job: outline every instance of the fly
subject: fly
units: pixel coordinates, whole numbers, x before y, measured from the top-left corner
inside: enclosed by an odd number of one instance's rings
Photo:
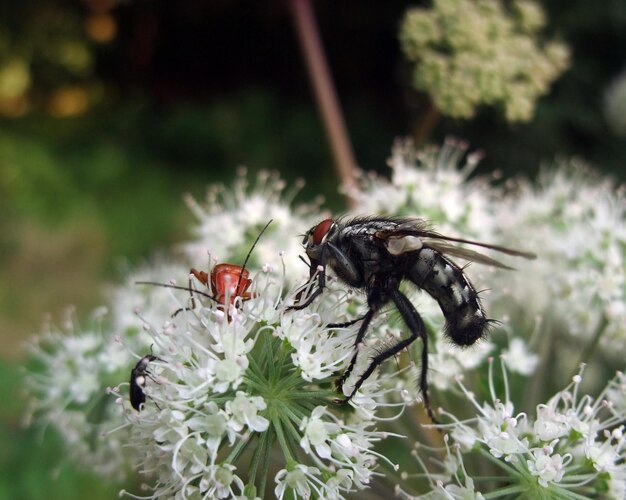
[[[352,391],[337,402],[348,402],[363,383],[383,361],[403,350],[418,338],[422,339],[420,387],[426,409],[431,419],[435,421],[430,403],[427,378],[428,364],[428,337],[424,322],[412,303],[400,289],[400,285],[405,279],[426,292],[436,300],[446,320],[443,332],[455,345],[469,346],[484,337],[492,320],[487,318],[477,292],[460,266],[454,263],[448,256],[460,258],[504,269],[512,269],[490,257],[473,250],[457,246],[461,243],[478,246],[513,256],[534,259],[536,254],[459,238],[447,237],[431,230],[425,220],[416,218],[362,217],[349,220],[325,219],[307,232],[302,243],[309,259],[310,279],[316,281],[316,287],[306,300],[299,299],[290,309],[302,309],[310,305],[323,291],[326,285],[326,271],[329,267],[341,282],[367,294],[368,311],[352,323],[362,321],[354,342],[355,349],[363,340],[376,313],[390,302],[396,307],[409,331],[409,336],[373,356],[367,368],[357,380]],[[343,385],[355,366],[357,355],[356,351],[347,368],[335,383],[343,395]]]

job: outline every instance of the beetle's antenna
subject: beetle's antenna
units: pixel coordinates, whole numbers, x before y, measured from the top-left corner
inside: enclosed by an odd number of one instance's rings
[[[191,293],[196,293],[206,297],[214,301],[219,303],[219,301],[214,297],[205,292],[187,287],[170,284],[156,282],[146,281],[136,281],[135,284],[138,285],[146,285],[157,286],[187,291]]]
[[[258,235],[251,247],[246,257],[242,266],[242,270],[239,274],[239,276],[235,290],[239,290],[239,286],[240,286],[243,275],[243,270],[245,270],[249,259],[260,238],[269,226],[273,221],[271,218],[269,221],[263,228]]]

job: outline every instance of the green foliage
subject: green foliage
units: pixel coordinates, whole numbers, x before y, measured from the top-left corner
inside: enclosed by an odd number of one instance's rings
[[[120,485],[107,485],[92,475],[76,471],[71,465],[58,460],[64,453],[63,449],[64,445],[53,431],[34,427],[26,428],[22,425],[20,416],[23,412],[23,402],[20,397],[22,384],[21,377],[17,367],[6,362],[0,362],[0,392],[3,402],[0,412],[0,440],[3,444],[0,448],[0,498],[22,500],[54,500],[84,498],[89,498],[94,500],[115,498]]]

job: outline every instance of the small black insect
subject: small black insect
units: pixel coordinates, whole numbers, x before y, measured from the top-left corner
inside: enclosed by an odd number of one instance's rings
[[[444,333],[451,341],[460,346],[469,346],[484,336],[491,321],[486,316],[476,291],[460,267],[445,256],[449,255],[505,269],[512,269],[489,257],[472,250],[455,246],[449,242],[476,245],[507,254],[531,259],[536,258],[535,254],[458,238],[447,237],[432,231],[424,219],[410,218],[364,217],[350,220],[326,219],[309,230],[304,237],[303,244],[310,261],[310,279],[317,279],[317,287],[304,302],[300,301],[290,309],[303,309],[322,293],[326,283],[326,268],[330,268],[340,281],[367,294],[368,311],[354,322],[362,321],[354,342],[355,347],[362,341],[375,314],[390,302],[394,304],[410,332],[409,336],[371,358],[369,366],[358,379],[351,394],[338,401],[348,402],[362,384],[384,360],[396,354],[420,337],[423,341],[420,386],[426,408],[430,416],[435,421],[429,399],[427,378],[428,362],[428,339],[424,322],[411,302],[399,289],[401,281],[408,280],[438,301],[446,321]],[[356,352],[348,367],[336,382],[339,391],[353,369],[357,358]]]
[[[162,361],[161,359],[151,354],[142,357],[131,371],[130,382],[130,402],[132,407],[139,412],[146,400],[146,396],[143,389],[145,385],[147,377],[153,379],[152,375],[148,370],[148,366],[150,362],[157,360]]]

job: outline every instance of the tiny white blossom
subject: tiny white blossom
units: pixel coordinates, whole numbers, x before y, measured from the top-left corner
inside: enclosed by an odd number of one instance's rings
[[[331,455],[331,449],[327,442],[329,439],[329,433],[334,433],[338,432],[339,428],[336,424],[323,421],[322,417],[327,408],[319,406],[313,410],[310,418],[305,417],[301,423],[301,430],[305,431],[300,443],[305,452],[311,453],[311,445],[315,450],[316,454],[323,459],[328,459]]]
[[[502,354],[506,360],[507,367],[510,371],[519,373],[526,376],[531,375],[535,370],[539,362],[539,356],[530,352],[527,347],[527,344],[520,338],[517,337],[512,339],[509,343],[508,349],[504,350]]]
[[[267,406],[261,397],[250,397],[242,392],[237,392],[236,396],[232,401],[228,401],[225,406],[226,412],[232,414],[232,418],[228,423],[235,431],[240,431],[245,425],[255,432],[262,432],[268,429],[269,421],[264,417],[258,415],[258,410],[265,410]]]
[[[558,454],[551,455],[542,449],[537,450],[533,450],[534,460],[528,460],[527,463],[530,473],[535,476],[538,476],[538,483],[545,488],[548,488],[548,483],[553,482],[559,483],[562,479],[564,474],[564,461],[562,456]]]
[[[277,485],[274,491],[277,498],[281,499],[285,496],[287,489],[292,490],[296,497],[300,497],[304,499],[310,498],[311,494],[311,478],[319,475],[319,470],[313,467],[308,467],[302,464],[294,464],[290,470],[282,468],[276,475],[275,480]]]
[[[540,440],[548,442],[556,438],[565,436],[570,432],[571,428],[567,416],[559,413],[555,407],[558,401],[554,399],[546,405],[541,404],[537,406],[537,418],[533,427],[533,432]]]

